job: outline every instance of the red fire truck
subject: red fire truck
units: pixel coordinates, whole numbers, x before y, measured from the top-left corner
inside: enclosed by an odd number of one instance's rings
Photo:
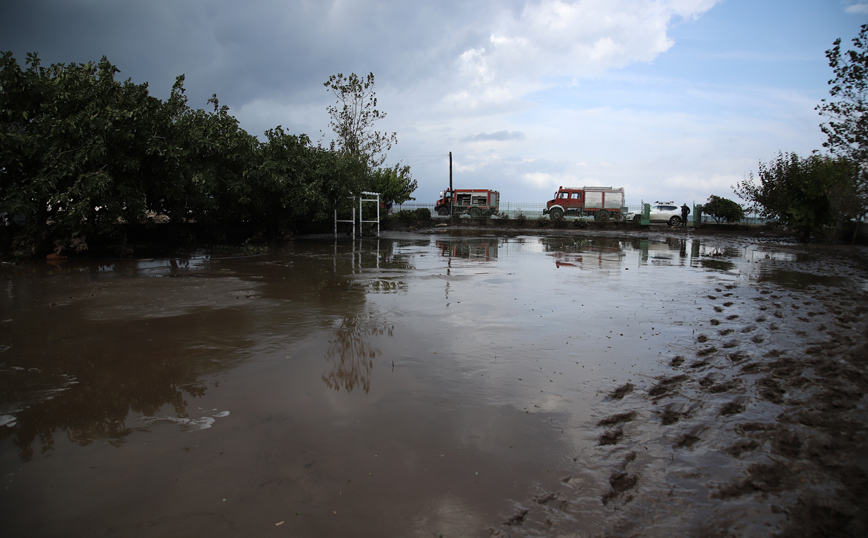
[[[548,201],[543,214],[548,214],[552,220],[559,220],[567,216],[593,216],[596,221],[607,221],[611,219],[620,220],[624,206],[624,188],[600,187],[571,188],[560,186],[553,199]]]
[[[486,217],[498,214],[499,208],[499,192],[485,189],[449,189],[440,193],[440,197],[435,204],[435,211],[441,216],[459,215],[466,214],[473,218]]]

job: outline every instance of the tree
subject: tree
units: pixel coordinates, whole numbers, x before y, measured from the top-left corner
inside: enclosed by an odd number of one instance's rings
[[[381,198],[382,203],[387,204],[396,203],[400,204],[408,200],[414,199],[410,196],[417,189],[417,184],[416,180],[412,178],[409,166],[404,166],[396,165],[392,168],[379,168],[372,173],[369,185],[371,191],[379,193]]]
[[[868,24],[863,24],[856,38],[852,39],[853,49],[841,52],[841,38],[835,40],[833,48],[825,52],[836,78],[829,81],[831,100],[823,99],[816,108],[820,114],[829,118],[829,122],[821,125],[821,129],[827,137],[827,141],[823,144],[832,154],[851,159],[858,168],[858,177],[853,194],[856,198],[850,201],[855,208],[854,216],[861,222],[868,214],[868,82],[865,77],[868,72]]]
[[[152,136],[154,120],[161,102],[148,95],[147,85],[114,80],[119,70],[104,57],[98,63],[55,65],[43,69],[36,54],[27,54],[26,69],[22,70],[8,51],[0,60],[0,112],[0,211],[27,225],[14,241],[20,254],[31,255],[39,251],[64,249],[85,250],[91,238],[100,237],[122,241],[126,229],[119,222],[135,222],[144,217],[146,207],[145,184],[157,175],[155,153],[163,142]]]
[[[702,206],[702,211],[714,218],[717,223],[724,222],[732,223],[741,221],[744,217],[744,209],[737,203],[731,200],[716,196],[712,194],[708,199],[707,203]]]
[[[148,85],[116,80],[119,70],[104,57],[98,62],[58,64],[43,68],[36,54],[29,53],[23,69],[9,52],[0,54],[0,215],[9,226],[0,226],[0,249],[21,258],[52,252],[71,253],[102,246],[127,250],[129,233],[158,226],[153,216],[167,217],[173,237],[191,238],[203,233],[211,237],[254,237],[273,236],[315,222],[331,221],[336,208],[353,205],[347,197],[368,190],[381,191],[389,201],[405,201],[417,186],[408,167],[380,168],[396,137],[371,130],[375,121],[386,116],[377,110],[371,74],[368,78],[333,76],[326,85],[343,103],[329,109],[338,138],[330,149],[312,145],[307,136],[286,134],[280,127],[266,132],[264,143],[247,133],[215,96],[208,100],[214,110],[192,109],[188,104],[182,75],[178,77],[166,102],[149,95]]]
[[[349,154],[358,160],[364,171],[379,168],[385,161],[387,152],[397,141],[397,133],[386,134],[374,131],[373,127],[376,122],[386,117],[385,113],[377,109],[377,100],[374,88],[375,76],[371,73],[364,79],[353,73],[347,76],[341,73],[331,76],[323,85],[335,96],[337,103],[326,108],[331,119],[329,124],[337,138],[331,142],[331,150]]]
[[[17,256],[30,256],[48,251],[83,251],[97,244],[123,246],[130,228],[148,225],[148,214],[168,215],[173,226],[193,220],[206,224],[235,222],[257,212],[248,196],[248,173],[257,149],[257,140],[243,131],[225,107],[219,109],[214,97],[215,113],[189,109],[184,95],[183,76],[178,78],[166,103],[149,95],[147,85],[114,79],[119,70],[104,57],[99,62],[56,64],[43,69],[36,54],[29,54],[23,70],[8,51],[0,56],[0,213],[8,215],[16,226],[2,232]]]
[[[365,178],[351,173],[355,165],[354,160],[343,154],[313,146],[306,135],[290,135],[279,126],[265,132],[266,140],[261,149],[261,156],[256,183],[259,190],[259,210],[270,219],[267,223],[271,228],[281,230],[292,227],[298,223],[313,221],[324,221],[333,218],[335,207],[352,207],[353,203],[347,198],[347,193],[365,190],[360,182]]]
[[[787,226],[800,232],[805,240],[824,227],[837,224],[850,216],[840,211],[840,201],[854,190],[858,171],[851,160],[840,157],[823,156],[815,153],[804,159],[793,153],[780,153],[773,162],[766,164],[759,162],[758,185],[752,172],[748,179],[741,182],[734,188],[737,195],[752,204],[752,209],[757,210],[762,217],[777,219]]]

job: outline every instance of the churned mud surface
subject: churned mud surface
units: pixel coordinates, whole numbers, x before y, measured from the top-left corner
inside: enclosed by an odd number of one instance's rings
[[[845,249],[818,247],[781,262],[756,281],[711,286],[696,301],[692,340],[669,359],[664,371],[637,384],[613,382],[596,404],[598,445],[576,457],[576,474],[581,474],[582,461],[599,458],[609,473],[608,484],[587,491],[587,482],[565,475],[561,486],[548,495],[558,503],[536,503],[533,496],[519,509],[520,521],[510,519],[492,533],[498,536],[769,536],[868,536],[868,327],[868,300],[864,280],[842,287],[824,285],[844,275],[865,277],[866,259]],[[586,518],[593,511],[598,493],[604,516]],[[582,518],[600,523],[596,528],[583,527]]]
[[[380,239],[304,238],[262,254],[200,254],[162,259],[77,261],[0,267],[0,477],[0,519],[3,536],[398,536],[477,537],[868,536],[868,252],[863,247],[800,245],[778,237],[708,236],[689,229],[601,233],[497,234],[484,230],[384,234]]]

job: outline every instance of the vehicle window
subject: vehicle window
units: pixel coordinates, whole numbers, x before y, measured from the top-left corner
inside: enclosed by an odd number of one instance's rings
[[[579,200],[581,197],[581,193],[573,193],[571,197],[574,199]]]
[[[563,199],[567,198],[568,196],[568,194],[566,193],[559,193],[559,194],[558,198]]]

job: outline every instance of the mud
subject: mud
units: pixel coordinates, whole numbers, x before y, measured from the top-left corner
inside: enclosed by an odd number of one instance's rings
[[[868,257],[864,248],[791,244],[778,238],[704,237],[681,231],[558,236],[402,234],[363,240],[312,238],[259,255],[214,256],[207,253],[153,260],[74,261],[52,265],[2,266],[0,302],[0,518],[9,536],[226,536],[275,534],[293,536],[862,536],[868,533],[868,455],[866,433],[868,364]]]
[[[773,270],[782,278],[762,277],[750,286],[722,285],[698,300],[695,308],[710,315],[695,324],[697,335],[680,353],[692,353],[694,360],[678,355],[667,362],[671,370],[649,379],[637,390],[630,384],[616,388],[597,408],[608,415],[596,423],[599,428],[611,428],[601,433],[599,445],[611,471],[608,488],[600,498],[608,510],[600,535],[635,536],[693,535],[698,536],[862,536],[868,534],[868,438],[866,434],[866,394],[868,390],[868,300],[863,279],[848,286],[829,288],[822,285],[855,268],[839,257],[846,252],[823,248],[821,253],[796,253],[793,262]],[[537,534],[586,536],[580,525],[564,524],[552,511],[538,512]],[[864,252],[858,253],[858,276],[865,278]],[[818,262],[806,264],[803,259],[815,256]],[[736,310],[738,315],[717,316]]]

